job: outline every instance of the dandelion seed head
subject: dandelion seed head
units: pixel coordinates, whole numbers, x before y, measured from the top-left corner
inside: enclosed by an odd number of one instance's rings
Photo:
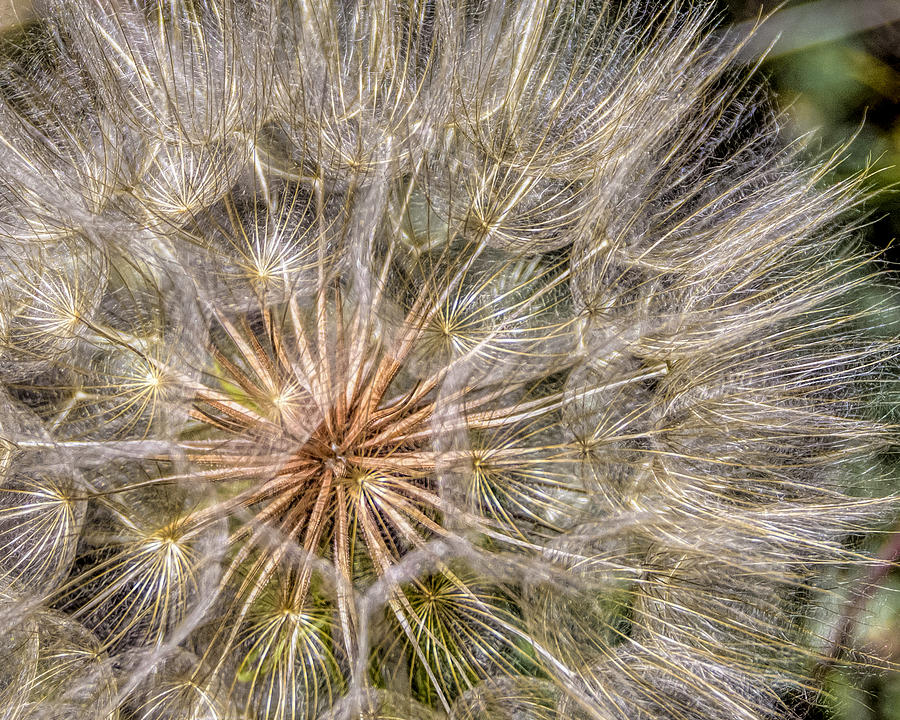
[[[784,717],[789,693],[813,687],[815,664],[836,652],[811,621],[842,588],[828,584],[838,571],[873,562],[850,543],[897,512],[884,460],[897,435],[873,403],[898,354],[883,317],[896,300],[890,277],[856,239],[865,179],[825,182],[841,155],[817,159],[782,139],[766,97],[734,59],[741,40],[714,31],[708,3],[595,0],[292,2],[50,0],[0,61],[0,601],[3,711],[19,716],[216,720],[601,718],[722,720]],[[885,300],[866,305],[860,293],[876,286]]]

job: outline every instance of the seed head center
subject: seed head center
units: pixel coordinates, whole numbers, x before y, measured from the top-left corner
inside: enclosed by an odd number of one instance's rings
[[[337,478],[342,478],[346,476],[348,471],[346,455],[343,452],[342,448],[339,447],[337,443],[333,442],[330,445],[331,454],[325,456],[323,463],[333,474]]]

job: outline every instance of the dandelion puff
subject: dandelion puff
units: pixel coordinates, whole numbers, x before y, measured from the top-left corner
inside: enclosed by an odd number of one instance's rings
[[[201,145],[245,128],[261,97],[245,90],[265,78],[265,69],[255,65],[260,60],[253,41],[253,12],[239,5],[219,6],[175,2],[143,7],[139,5],[122,6],[104,1],[85,3],[63,1],[50,4],[54,9],[52,20],[69,41],[65,46],[77,58],[93,80],[104,106],[121,110],[123,119],[142,135]]]
[[[103,719],[119,717],[115,705],[116,685],[112,669],[96,638],[72,620],[51,612],[43,612],[34,619],[38,627],[39,651],[35,674],[28,688],[29,701],[24,707],[24,717],[57,718],[70,717],[77,712],[80,717]]]
[[[86,238],[76,237],[62,242],[22,248],[10,243],[2,259],[5,275],[2,288],[3,303],[7,309],[2,326],[3,334],[0,338],[0,352],[8,362],[4,362],[4,374],[9,381],[16,380],[16,374],[26,367],[45,370],[64,357],[81,355],[84,348],[86,324],[92,319],[98,304],[97,286],[105,283],[108,272],[108,258]]]
[[[188,217],[218,200],[227,190],[230,180],[234,180],[241,167],[245,151],[239,146],[222,143],[196,145],[179,142],[162,141],[147,148],[146,162],[140,169],[140,182],[136,183],[134,191],[138,217],[143,215],[147,222],[171,223],[173,219]]]
[[[86,503],[77,477],[67,476],[70,471],[65,467],[53,472],[47,458],[38,456],[28,458],[20,457],[6,465],[0,505],[0,543],[0,565],[3,584],[13,586],[19,591],[29,590],[38,594],[54,589],[62,583],[70,571],[74,560],[77,538],[84,519]]]
[[[128,700],[127,711],[144,720],[151,718],[162,720],[173,720],[180,717],[189,720],[230,720],[240,717],[236,708],[227,703],[224,692],[221,688],[198,677],[196,672],[199,660],[195,655],[185,651],[179,651],[172,654],[146,678]]]
[[[493,681],[486,682],[459,697],[451,710],[450,716],[456,720],[486,720],[491,717],[503,720],[518,718],[525,720],[547,720],[557,717],[557,692],[551,683],[540,679],[522,678],[515,680],[502,677]]]
[[[335,251],[319,247],[311,238],[322,233],[334,233],[333,245],[337,245],[342,213],[340,206],[329,208],[327,224],[323,227],[322,213],[315,209],[316,196],[306,184],[254,174],[239,181],[222,200],[193,215],[182,231],[177,251],[185,264],[196,263],[212,271],[196,279],[208,301],[224,305],[250,308],[259,307],[260,302],[269,303],[282,302],[292,294],[312,296],[316,289],[320,251],[324,250],[330,255]]]
[[[36,672],[38,646],[36,629],[31,624],[11,622],[8,617],[4,617],[4,637],[2,643],[2,650],[5,661],[2,672],[3,689],[0,695],[5,707],[11,708],[7,713],[12,717],[16,717],[23,712],[23,708],[29,700],[27,690]],[[15,598],[8,598],[7,608],[14,603]]]
[[[842,151],[818,159],[783,140],[763,92],[734,61],[739,40],[713,35],[710,4],[679,2],[289,2],[52,0],[0,61],[0,265],[0,564],[4,714],[136,718],[455,720],[583,718],[761,720],[789,715],[789,696],[816,688],[815,665],[841,654],[810,620],[845,590],[828,577],[874,562],[853,543],[896,515],[884,462],[897,436],[876,403],[897,358],[897,340],[880,325],[896,301],[891,278],[857,239],[866,196],[864,175],[828,185]]]

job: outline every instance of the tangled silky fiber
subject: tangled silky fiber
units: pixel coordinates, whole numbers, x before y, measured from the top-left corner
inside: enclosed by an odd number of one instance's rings
[[[823,666],[847,658],[847,637],[829,632],[841,610],[842,582],[870,564],[862,540],[896,513],[887,458],[897,437],[883,400],[896,372],[896,302],[886,274],[856,240],[866,198],[862,176],[827,185],[840,154],[817,162],[778,136],[778,117],[737,60],[741,42],[713,29],[709,6],[685,2],[582,0],[47,0],[30,23],[6,34],[0,54],[0,705],[9,720],[338,720],[743,720],[791,717],[798,701],[815,703]]]

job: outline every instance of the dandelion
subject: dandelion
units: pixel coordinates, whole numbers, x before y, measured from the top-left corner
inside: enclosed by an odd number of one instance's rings
[[[596,718],[723,720],[785,717],[792,695],[815,693],[814,668],[834,652],[815,621],[835,595],[833,571],[870,561],[847,540],[874,529],[897,509],[881,461],[896,432],[876,410],[875,396],[898,346],[885,325],[891,297],[866,303],[862,291],[888,282],[843,216],[864,204],[863,177],[825,184],[840,156],[815,162],[778,139],[777,119],[737,65],[738,42],[712,34],[710,7],[685,2],[429,1],[49,0],[36,20],[8,38],[0,63],[0,438],[0,618],[4,622],[0,698],[6,716],[220,720]]]

